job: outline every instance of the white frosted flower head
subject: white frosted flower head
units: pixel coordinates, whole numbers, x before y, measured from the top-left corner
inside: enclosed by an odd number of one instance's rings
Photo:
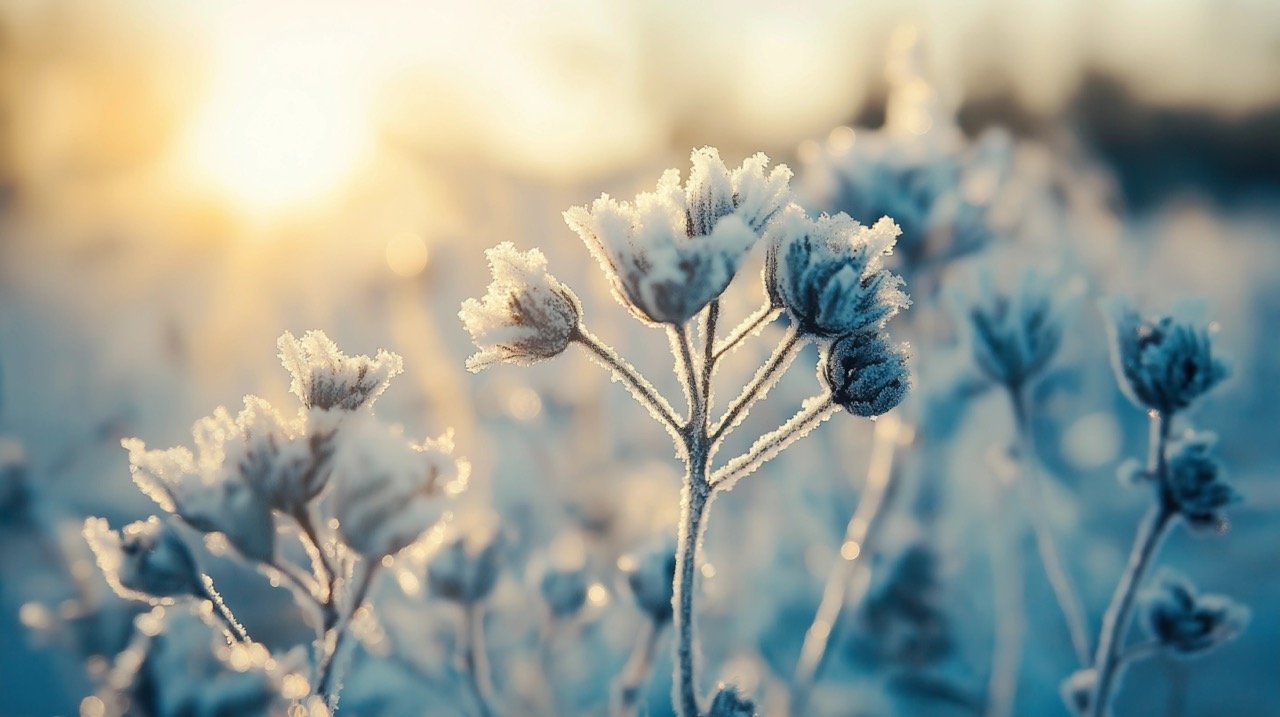
[[[791,207],[771,226],[764,273],[766,289],[774,306],[785,308],[803,334],[825,338],[835,338],[867,329],[880,327],[899,311],[909,306],[910,300],[903,289],[903,279],[885,269],[884,260],[892,251],[900,231],[894,221],[885,216],[868,228],[844,214],[811,218],[798,207]]]
[[[243,408],[231,424],[224,424],[210,436],[224,456],[223,461],[228,470],[233,470],[273,508],[290,515],[296,515],[323,490],[328,474],[328,460],[332,451],[332,441],[336,428],[334,411],[315,408],[294,419],[286,419],[261,397],[245,396]]]
[[[564,213],[567,224],[579,234],[609,277],[616,298],[642,320],[655,324],[684,324],[727,288],[745,255],[779,213],[790,203],[790,170],[780,165],[766,175],[767,157],[755,155],[734,171],[726,168],[715,149],[703,148],[691,153],[693,167],[688,182],[682,187],[678,170],[669,170],[662,175],[654,192],[640,194],[631,202],[620,202],[605,194],[588,207],[575,207]]]
[[[369,406],[387,387],[391,379],[403,371],[403,361],[399,355],[380,349],[373,359],[366,355],[346,356],[322,331],[308,331],[300,340],[288,331],[278,339],[279,358],[292,377],[291,390],[301,401],[305,408],[339,409],[349,411]]]
[[[157,604],[172,603],[174,598],[194,596],[200,593],[200,574],[189,548],[172,527],[155,516],[151,516],[147,520],[131,523],[118,532],[111,529],[106,519],[91,517],[85,520],[83,534],[110,586],[123,598]]]
[[[221,407],[212,416],[197,422],[193,430],[196,452],[182,446],[166,450],[148,450],[141,440],[134,438],[122,440],[122,446],[128,450],[132,477],[138,488],[162,509],[176,515],[196,529],[206,533],[221,532],[242,555],[258,562],[269,563],[274,554],[275,530],[270,502],[246,481],[236,466],[226,466],[226,438],[239,432],[235,420]]]
[[[484,298],[464,301],[459,316],[479,351],[467,360],[467,369],[475,373],[496,363],[508,362],[527,365],[556,356],[564,351],[580,326],[581,303],[571,290],[547,272],[547,258],[537,249],[521,253],[508,241],[486,251],[492,274],[492,279]]]
[[[454,457],[451,435],[417,444],[405,438],[400,428],[382,423],[370,415],[346,423],[333,459],[332,508],[338,532],[344,544],[371,561],[397,554],[439,523],[451,506],[450,498],[464,490],[469,474],[469,463]]]

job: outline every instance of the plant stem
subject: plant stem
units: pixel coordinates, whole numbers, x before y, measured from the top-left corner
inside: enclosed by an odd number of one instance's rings
[[[613,717],[637,717],[642,689],[648,682],[663,625],[647,618],[644,626],[639,633],[633,650],[614,687],[614,704],[610,712]]]
[[[673,698],[678,717],[700,717],[697,694],[696,665],[698,659],[694,621],[694,606],[698,552],[705,530],[705,514],[711,498],[711,489],[705,478],[705,445],[693,445],[690,451],[690,465],[682,492],[680,524],[677,541],[676,576],[673,588],[673,616],[677,639]]]
[[[705,414],[709,414],[711,409],[711,379],[715,364],[715,351],[716,333],[720,311],[720,304],[718,298],[709,305],[704,326],[704,350],[701,368],[702,395],[701,399]]]
[[[324,698],[331,712],[336,711],[339,696],[341,676],[341,667],[338,663],[341,659],[341,652],[351,633],[351,623],[358,611],[366,600],[374,576],[380,563],[372,562],[367,565],[360,578],[352,595],[350,608],[345,621],[338,629],[333,651],[322,667],[319,683],[319,692]]]
[[[240,624],[215,588],[212,578],[202,573],[200,581],[202,587],[201,596],[212,604],[219,617],[229,630],[236,642],[247,643],[252,642],[244,627]]]
[[[1073,647],[1081,666],[1090,665],[1090,641],[1083,606],[1060,556],[1045,510],[1043,477],[1036,467],[1036,457],[1030,427],[1024,391],[1014,388],[1009,391],[1016,427],[1019,462],[1023,473],[1020,492],[1034,536],[1038,553],[1068,628]]]
[[[463,606],[462,642],[463,646],[462,660],[465,675],[480,717],[492,717],[496,714],[498,701],[492,681],[491,667],[488,657],[484,632],[484,615],[483,604],[469,603]]]
[[[771,356],[755,375],[751,381],[729,407],[724,416],[711,432],[710,443],[715,445],[744,418],[751,405],[765,396],[785,371],[801,346],[801,335],[793,325]]]
[[[767,301],[750,316],[737,326],[725,340],[716,345],[711,355],[712,363],[718,361],[723,355],[737,346],[779,315],[782,310],[773,306]]]
[[[846,527],[838,561],[831,567],[816,614],[806,633],[794,675],[791,712],[798,717],[805,715],[811,691],[828,653],[831,636],[846,607],[853,609],[860,603],[870,584],[871,561],[878,549],[879,537],[896,485],[893,465],[901,427],[896,415],[890,413],[876,421],[873,441],[865,483],[856,509]]]
[[[1013,714],[1022,656],[1022,646],[1026,620],[1024,600],[1025,580],[1022,557],[1021,530],[1014,527],[1014,515],[1006,503],[1013,486],[1001,484],[1001,479],[993,474],[995,494],[995,508],[990,528],[992,544],[991,557],[995,615],[995,632],[985,714],[989,717],[1008,717]]]
[[[649,381],[639,374],[634,367],[624,360],[611,348],[604,344],[584,327],[579,327],[571,339],[582,345],[598,363],[613,373],[615,378],[622,381],[629,391],[638,401],[655,415],[673,435],[678,435],[680,422],[669,402],[659,394]]]
[[[728,490],[739,480],[753,472],[835,414],[840,409],[827,394],[808,398],[798,412],[779,428],[757,439],[745,453],[731,460],[711,476],[710,483],[718,490]]]
[[[1127,565],[1105,614],[1094,663],[1098,675],[1090,710],[1091,717],[1106,717],[1121,663],[1123,644],[1132,619],[1132,612],[1138,590],[1145,574],[1154,558],[1175,514],[1162,498],[1149,509],[1138,530]],[[1167,468],[1165,455],[1170,429],[1169,418],[1152,411],[1149,465],[1152,476],[1159,486],[1163,484]]]

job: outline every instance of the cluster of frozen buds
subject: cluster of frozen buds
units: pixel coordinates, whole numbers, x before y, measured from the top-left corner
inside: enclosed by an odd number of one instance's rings
[[[375,357],[345,355],[322,333],[312,331],[299,338],[287,333],[279,339],[280,358],[292,377],[291,390],[301,404],[291,417],[257,396],[246,396],[243,408],[235,417],[221,407],[193,428],[195,449],[148,450],[140,439],[125,439],[135,484],[166,513],[113,531],[101,518],[88,518],[83,531],[110,584],[125,598],[168,604],[185,597],[211,600],[231,636],[246,644],[252,641],[199,567],[181,532],[221,534],[239,554],[291,587],[302,601],[313,603],[323,618],[317,629],[312,687],[321,691],[331,709],[337,702],[333,663],[346,627],[341,614],[360,608],[376,569],[431,532],[449,516],[450,499],[465,488],[469,464],[454,457],[451,436],[416,444],[404,437],[401,427],[381,422],[372,412],[373,403],[403,366],[399,356],[383,351]],[[278,520],[293,526],[312,560],[307,568],[290,564],[278,545]]]

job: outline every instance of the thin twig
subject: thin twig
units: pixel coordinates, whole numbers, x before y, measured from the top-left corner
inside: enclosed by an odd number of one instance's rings
[[[336,628],[337,632],[333,651],[323,666],[319,681],[319,694],[323,696],[331,712],[336,711],[341,687],[341,673],[344,666],[339,664],[343,657],[341,653],[352,632],[351,623],[367,598],[373,579],[378,570],[380,562],[372,562],[367,564],[351,596],[350,605],[345,620]]]
[[[991,565],[993,582],[995,631],[985,713],[989,717],[1009,717],[1013,714],[1022,658],[1023,638],[1025,630],[1025,581],[1021,542],[1016,539],[1022,532],[1014,527],[1014,514],[1005,503],[1012,486],[1003,484],[993,471],[995,509],[990,520],[991,546]]]
[[[202,588],[202,597],[212,603],[216,613],[229,629],[236,641],[243,643],[251,642],[248,634],[244,627],[239,623],[216,589],[211,577],[205,573],[200,575],[200,584]]]
[[[870,583],[871,561],[878,549],[879,539],[895,486],[893,465],[902,430],[899,420],[892,413],[877,419],[865,483],[856,509],[847,525],[840,551],[840,558],[829,572],[821,600],[811,624],[806,633],[794,675],[794,685],[792,693],[792,713],[798,716],[806,714],[809,695],[828,654],[831,637],[842,613],[857,608]]]
[[[463,607],[462,639],[463,643],[463,666],[466,679],[480,717],[494,717],[498,712],[498,699],[493,685],[484,632],[484,619],[483,604],[469,603]]]
[[[712,363],[716,362],[726,353],[740,344],[774,319],[781,313],[782,309],[773,307],[767,300],[766,303],[760,307],[751,315],[736,327],[727,338],[715,346],[712,356]]]
[[[706,419],[703,407],[703,392],[698,376],[698,371],[694,364],[689,333],[686,325],[669,327],[669,334],[673,352],[677,360],[677,370],[681,378],[681,384],[685,394],[689,413],[686,427],[701,431]]]
[[[719,443],[745,416],[751,406],[758,400],[764,398],[781,377],[802,345],[802,336],[793,325],[771,356],[755,375],[751,381],[729,407],[724,416],[711,431],[710,441],[713,446]]]
[[[731,460],[713,474],[709,482],[718,490],[729,490],[739,480],[753,472],[840,410],[839,406],[835,404],[829,394],[812,397],[806,400],[799,411],[780,427],[756,440],[746,452]]]
[[[714,350],[720,310],[720,304],[718,298],[709,304],[704,325],[704,349],[701,366],[702,400],[705,414],[709,415],[712,405],[711,379],[714,371],[715,363],[715,357]]]
[[[647,618],[645,624],[637,635],[635,644],[628,660],[614,686],[614,701],[611,711],[612,717],[637,717],[643,689],[648,683],[663,625]]]
[[[658,417],[668,430],[678,435],[680,424],[680,420],[668,401],[658,393],[651,383],[637,372],[635,368],[623,359],[611,348],[604,344],[584,327],[580,327],[572,338],[583,346],[598,363],[613,373],[616,379],[621,380],[635,398]]]

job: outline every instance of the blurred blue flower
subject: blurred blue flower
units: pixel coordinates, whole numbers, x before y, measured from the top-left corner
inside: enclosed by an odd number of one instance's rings
[[[910,386],[910,377],[907,365],[906,346],[892,346],[880,336],[864,332],[844,337],[835,342],[823,352],[819,368],[819,375],[830,391],[835,402],[854,415],[865,417],[872,417],[884,414],[902,402]]]
[[[1225,519],[1221,513],[1222,509],[1241,500],[1241,496],[1223,477],[1223,465],[1212,453],[1217,439],[1213,434],[1191,433],[1175,442],[1169,448],[1166,478],[1162,490],[1166,500],[1173,505],[1192,527],[1213,529],[1225,524]]]
[[[1111,335],[1113,364],[1119,384],[1129,398],[1138,406],[1168,415],[1184,409],[1219,383],[1229,374],[1229,365],[1214,353],[1208,325],[1172,316],[1145,318],[1125,299],[1113,298],[1103,302],[1102,308],[1109,318],[1108,327]]]
[[[665,539],[637,555],[629,556],[622,561],[623,570],[637,606],[659,624],[670,621],[673,614],[672,601],[676,562],[676,547],[673,539]]]
[[[972,299],[958,295],[956,300],[964,322],[966,338],[976,365],[990,379],[1015,391],[1045,369],[1059,348],[1065,326],[1064,316],[1065,302],[1060,296],[1060,285],[1029,269],[1024,271],[1015,291],[1006,291],[997,287],[993,276],[986,272],[980,278],[977,296]]]
[[[1188,579],[1171,571],[1165,570],[1157,577],[1153,586],[1141,595],[1141,617],[1147,630],[1163,647],[1180,656],[1194,656],[1203,654],[1238,636],[1250,620],[1250,610],[1222,595],[1200,595]]]

